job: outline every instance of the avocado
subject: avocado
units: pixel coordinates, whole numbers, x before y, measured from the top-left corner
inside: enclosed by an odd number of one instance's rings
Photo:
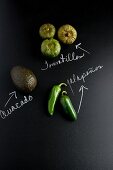
[[[12,80],[15,86],[20,90],[26,93],[28,93],[32,92],[35,88],[37,84],[37,79],[33,72],[29,69],[24,67],[25,66],[14,66],[11,70],[11,72],[10,72]]]

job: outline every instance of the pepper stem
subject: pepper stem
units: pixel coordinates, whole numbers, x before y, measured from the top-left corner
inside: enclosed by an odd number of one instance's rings
[[[67,92],[66,91],[62,91],[62,95],[67,95]]]
[[[67,84],[66,83],[62,83],[58,85],[60,86],[59,87],[63,86],[67,86]]]

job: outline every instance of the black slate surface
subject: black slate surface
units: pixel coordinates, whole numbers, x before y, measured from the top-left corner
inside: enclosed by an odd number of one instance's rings
[[[8,170],[12,169],[17,170],[25,170],[29,169],[34,170],[102,170],[113,170],[113,92],[113,21],[112,6],[104,4],[98,5],[91,3],[78,3],[77,7],[68,5],[63,1],[59,5],[54,3],[48,4],[46,1],[45,5],[35,1],[0,1],[0,81],[0,110],[5,111],[16,103],[21,101],[25,95],[16,89],[13,84],[10,77],[10,71],[13,66],[18,65],[23,65],[31,69],[37,77],[38,81],[38,87],[29,95],[33,95],[33,100],[15,111],[4,119],[0,118],[0,170]],[[65,57],[73,52],[77,55],[82,55],[84,52],[84,57],[75,61],[63,63],[42,71],[41,68],[45,68],[45,59],[49,64],[58,61],[58,59],[53,60],[48,60],[41,55],[40,46],[42,40],[39,36],[38,32],[40,25],[47,22],[49,22],[54,24],[57,30],[62,25],[68,23],[72,25],[76,28],[78,35],[76,42],[72,45],[68,46],[62,44],[62,49],[61,53]],[[75,122],[70,122],[62,116],[62,111],[59,104],[56,105],[55,115],[51,118],[47,116],[47,104],[49,91],[53,85],[62,82],[66,83],[73,75],[80,78],[90,67],[93,72],[86,77],[84,83],[82,80],[74,82],[71,86],[73,90],[74,96],[69,85],[67,86],[67,90],[77,112],[78,110],[81,99],[82,91],[79,92],[81,86],[85,86],[83,98],[78,116],[78,120]],[[13,96],[5,108],[5,104],[9,97],[9,93],[14,91],[16,91],[17,99]],[[81,43],[80,47],[88,51],[86,52],[80,49],[77,50],[74,46]],[[99,66],[103,68],[93,71]],[[57,33],[55,37],[57,40]]]

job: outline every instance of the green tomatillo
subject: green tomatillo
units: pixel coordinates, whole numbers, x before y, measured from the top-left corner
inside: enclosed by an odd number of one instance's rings
[[[53,58],[57,57],[60,53],[61,49],[61,46],[58,40],[51,38],[52,39],[47,39],[42,42],[41,47],[41,51],[43,55],[49,57],[49,58]]]
[[[55,34],[56,29],[55,28],[53,24],[47,23],[45,24],[44,24],[40,27],[39,31],[39,35],[44,39],[49,38],[53,38]]]

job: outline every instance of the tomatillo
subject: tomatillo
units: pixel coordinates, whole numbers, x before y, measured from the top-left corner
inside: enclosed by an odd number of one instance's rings
[[[65,44],[71,44],[75,42],[73,41],[75,41],[77,37],[77,33],[76,29],[72,26],[68,24],[61,26],[58,31],[58,36],[59,40],[63,42]]]
[[[41,50],[42,54],[51,58],[57,57],[60,53],[61,49],[61,46],[58,40],[51,38],[52,39],[47,39],[42,42],[41,46]]]
[[[40,27],[39,31],[39,35],[44,39],[49,38],[53,38],[55,34],[56,30],[53,24],[47,23],[48,24],[44,24]]]

